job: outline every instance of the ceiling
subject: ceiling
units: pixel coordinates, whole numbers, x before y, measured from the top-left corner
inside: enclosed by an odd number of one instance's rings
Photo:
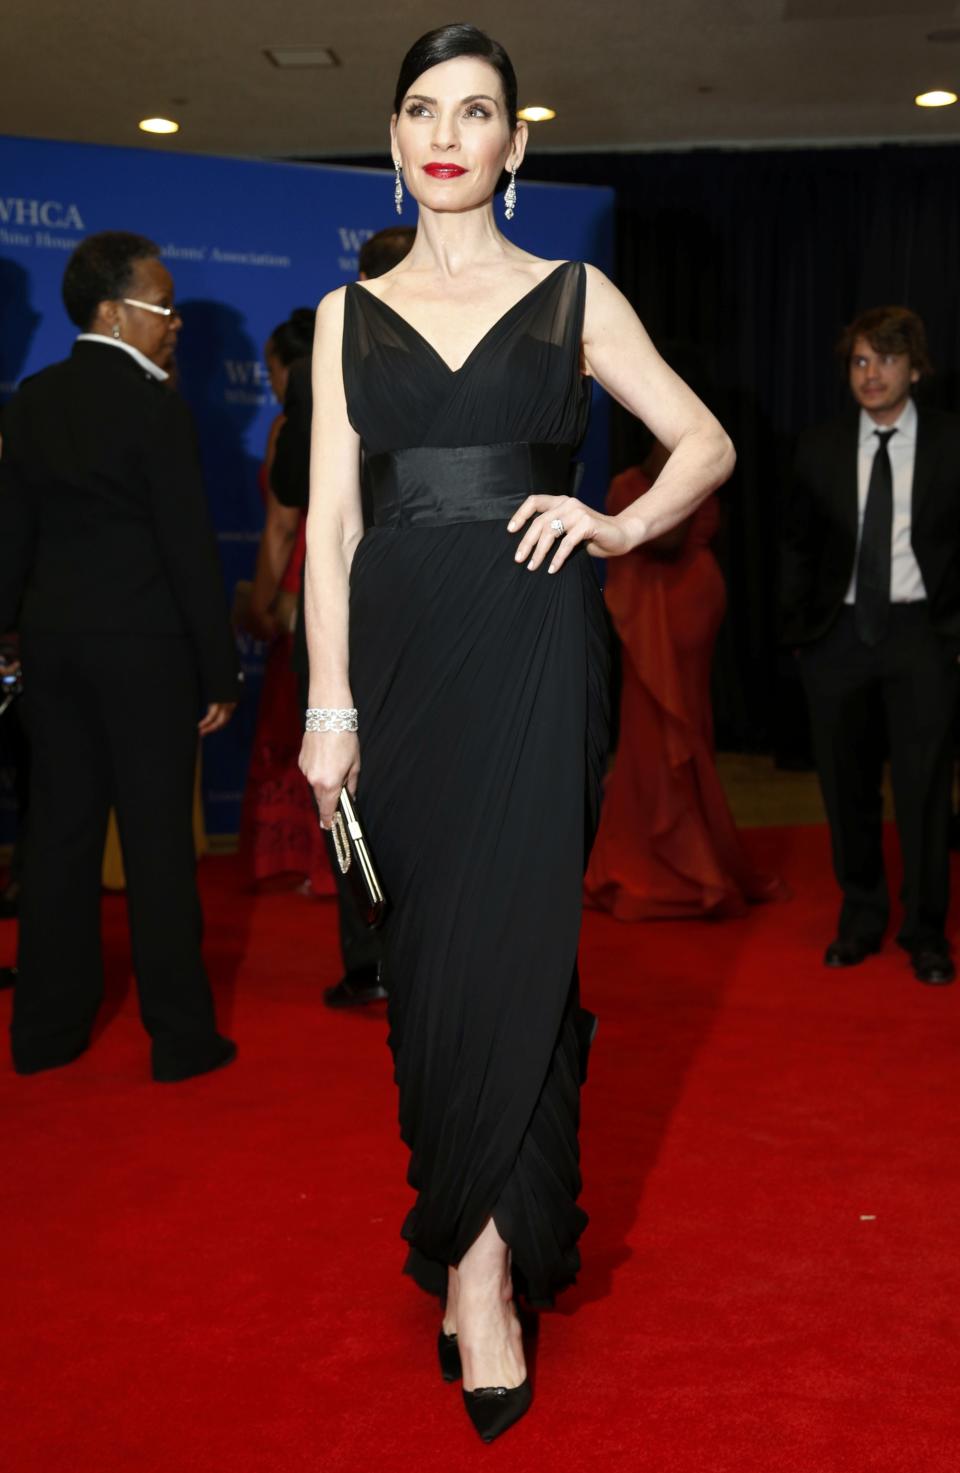
[[[469,17],[507,45],[520,78],[521,102],[555,106],[557,121],[534,126],[532,148],[554,150],[657,148],[709,144],[960,139],[960,107],[922,111],[911,102],[916,92],[937,86],[960,89],[960,5],[952,0],[592,0],[552,0],[551,4],[479,0]],[[95,8],[67,0],[32,0],[7,9],[2,25],[3,83],[0,98],[0,133],[208,153],[274,157],[340,157],[386,151],[386,130],[397,69],[405,48],[422,32],[449,17],[433,3],[323,5],[314,0],[172,0],[148,6],[135,0],[99,0]],[[330,46],[342,63],[334,70],[277,70],[262,54],[270,46]],[[176,137],[150,140],[136,129],[139,118],[154,114],[174,116],[183,127]],[[959,40],[951,45],[928,41],[928,32],[955,27]]]

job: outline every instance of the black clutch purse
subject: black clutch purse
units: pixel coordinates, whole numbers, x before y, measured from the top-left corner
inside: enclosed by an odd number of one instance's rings
[[[383,922],[387,908],[386,897],[354,802],[345,787],[341,793],[331,829],[338,867],[347,880],[359,910],[368,927],[375,928]]]

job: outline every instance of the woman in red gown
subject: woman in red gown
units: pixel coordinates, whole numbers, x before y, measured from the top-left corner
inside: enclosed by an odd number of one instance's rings
[[[586,877],[586,901],[624,921],[741,915],[747,903],[776,898],[783,892],[779,881],[755,874],[744,854],[714,761],[710,676],[715,640],[727,606],[724,580],[710,546],[720,525],[716,497],[709,498],[675,531],[608,563],[605,591],[607,606],[622,647],[622,687],[619,745],[607,785],[599,830]],[[606,509],[613,516],[647,491],[667,455],[656,443],[643,465],[630,468],[612,481]]]
[[[315,895],[334,895],[335,887],[318,821],[313,796],[298,767],[303,721],[297,678],[291,666],[294,621],[305,554],[305,516],[300,510],[282,505],[270,489],[270,476],[277,437],[284,418],[281,412],[271,426],[260,479],[266,515],[245,622],[252,635],[271,644],[267,658],[241,816],[240,851],[251,880],[255,883],[285,877],[307,882]],[[312,352],[314,312],[301,307],[273,331],[265,346],[265,359],[273,392],[279,403],[284,403],[290,364]]]

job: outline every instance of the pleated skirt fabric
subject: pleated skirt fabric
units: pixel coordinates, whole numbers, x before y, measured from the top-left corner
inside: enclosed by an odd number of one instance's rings
[[[584,1063],[584,1033],[576,966],[583,872],[597,823],[607,743],[607,636],[602,601],[591,559],[578,551],[557,576],[516,566],[503,521],[368,531],[353,558],[350,597],[351,684],[360,719],[362,766],[358,799],[391,903],[385,938],[390,990],[389,1019],[402,1137],[410,1150],[409,1181],[417,1195],[402,1230],[410,1248],[407,1269],[424,1289],[443,1294],[449,1265],[457,1264],[491,1217],[512,1251],[515,1277],[532,1304],[546,1304],[576,1276],[585,1214],[579,1206],[578,1094]]]

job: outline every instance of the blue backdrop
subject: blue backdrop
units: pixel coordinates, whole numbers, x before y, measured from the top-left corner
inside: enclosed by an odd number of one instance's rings
[[[359,246],[375,231],[394,222],[392,174],[373,170],[255,162],[0,137],[0,403],[14,391],[19,379],[68,354],[74,333],[60,301],[60,283],[68,254],[84,236],[105,229],[133,230],[156,240],[174,277],[184,324],[178,352],[180,387],[196,416],[212,513],[218,532],[227,588],[251,575],[263,513],[257,475],[270,424],[278,409],[266,377],[261,350],[269,332],[297,306],[314,305],[325,292],[356,277]],[[517,215],[505,228],[522,247],[551,259],[586,259],[609,271],[613,253],[613,194],[609,189],[521,183]],[[204,794],[208,828],[212,834],[236,833],[265,652],[263,645],[240,637],[248,694],[232,725],[204,745]],[[598,391],[585,453],[584,498],[599,503],[607,486],[607,401]],[[9,836],[12,802],[8,773],[0,789],[0,839]],[[415,223],[414,209],[408,204],[403,223]]]

